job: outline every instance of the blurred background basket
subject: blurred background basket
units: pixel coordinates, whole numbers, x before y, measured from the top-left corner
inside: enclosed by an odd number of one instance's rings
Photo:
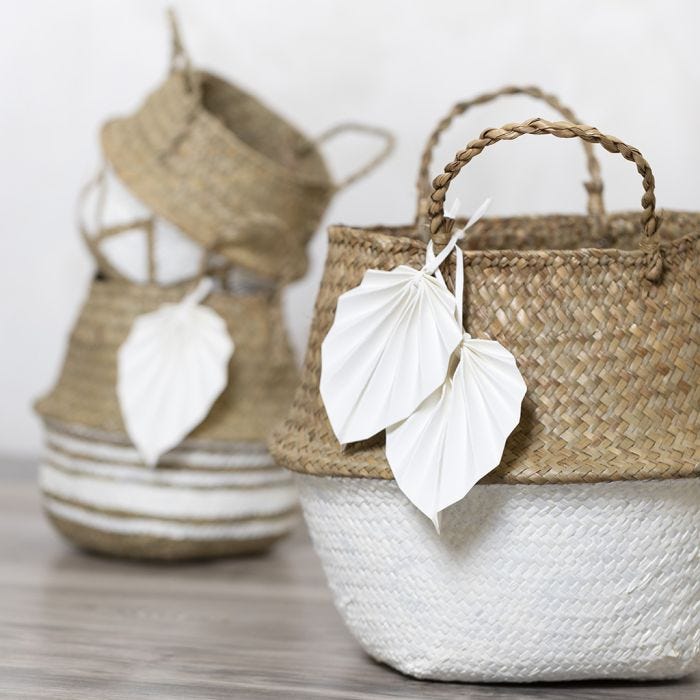
[[[336,126],[312,142],[248,93],[209,73],[194,70],[184,49],[174,15],[171,11],[172,55],[170,75],[133,115],[108,122],[101,131],[104,165],[80,196],[78,226],[97,264],[98,273],[72,333],[61,374],[53,390],[36,404],[47,431],[40,476],[45,509],[57,529],[80,546],[107,554],[158,559],[216,556],[264,549],[291,530],[299,513],[290,475],[276,466],[265,445],[270,429],[285,416],[298,376],[281,315],[281,285],[305,273],[307,243],[334,192],[364,176],[391,152],[394,140],[385,130],[353,124]],[[153,469],[147,467],[128,437],[117,396],[117,355],[137,317],[181,300],[203,276],[219,278],[218,289],[203,302],[223,318],[236,347],[228,369],[228,384],[202,422]],[[352,130],[377,135],[385,142],[380,154],[340,183],[333,183],[318,148],[323,141]]]
[[[284,415],[296,384],[297,372],[283,327],[278,295],[269,293],[231,294],[226,291],[213,292],[204,303],[223,318],[237,346],[229,366],[229,383],[204,421],[175,449],[162,457],[156,469],[146,466],[126,434],[117,397],[117,351],[126,338],[136,317],[183,298],[193,285],[186,283],[167,287],[96,278],[71,335],[67,354],[56,387],[36,404],[46,428],[46,443],[41,465],[40,482],[46,512],[59,531],[75,543],[90,550],[122,556],[164,559],[216,556],[263,549],[290,531],[297,519],[297,500],[289,475],[275,465],[264,444],[270,427]]]

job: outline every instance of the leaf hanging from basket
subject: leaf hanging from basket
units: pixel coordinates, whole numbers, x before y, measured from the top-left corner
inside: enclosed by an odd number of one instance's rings
[[[439,513],[465,496],[477,482],[500,463],[507,438],[520,421],[520,409],[526,387],[512,354],[496,341],[473,339],[465,333],[451,373],[440,387],[417,408],[407,419],[388,428],[386,438],[386,455],[398,486],[415,506],[432,520],[439,532]]]
[[[520,408],[526,388],[513,356],[496,341],[475,339],[462,330],[462,302],[464,283],[463,256],[456,243],[468,229],[485,214],[491,200],[485,200],[462,230],[456,232],[437,256],[428,244],[425,264],[421,271],[402,265],[389,272],[367,270],[360,285],[339,297],[334,324],[323,342],[320,390],[333,429],[341,444],[365,439],[386,428],[386,456],[399,488],[439,528],[439,512],[463,498],[478,481],[500,463],[506,439],[520,421]],[[439,268],[453,250],[456,258],[455,295],[448,291]]]
[[[521,404],[526,392],[526,386],[512,354],[496,341],[472,338],[464,331],[459,349],[454,355],[443,385],[427,399],[407,419],[387,428],[386,441],[386,455],[398,486],[415,506],[431,519],[439,533],[441,511],[464,497],[478,481],[500,464],[507,438],[520,421]],[[461,329],[463,324],[464,263],[462,252],[455,244],[455,322]],[[463,235],[466,228],[453,235],[453,240]],[[428,261],[433,259],[432,248],[428,248]]]
[[[429,272],[402,265],[391,271],[368,270],[359,286],[339,297],[334,324],[322,344],[322,365],[320,391],[333,429],[341,445],[369,438],[389,425],[404,418],[444,381],[450,356],[459,342],[460,332],[454,321],[455,299],[442,282]]]
[[[487,199],[468,222],[439,255],[435,256],[429,245],[424,268],[417,270],[403,264],[390,271],[367,270],[360,285],[339,296],[334,322],[322,344],[320,391],[333,430],[341,445],[369,438],[388,426],[405,418],[446,379],[450,357],[462,338],[461,323],[456,322],[457,303],[437,270],[463,233],[484,215],[490,203]]]
[[[177,445],[206,418],[213,404],[228,383],[228,365],[234,350],[234,344],[221,317],[213,309],[199,304],[212,289],[212,281],[204,278],[194,291],[177,304],[165,304],[155,311],[137,317],[127,338],[118,351],[118,370],[117,393],[127,433],[147,464],[155,467],[160,456]]]

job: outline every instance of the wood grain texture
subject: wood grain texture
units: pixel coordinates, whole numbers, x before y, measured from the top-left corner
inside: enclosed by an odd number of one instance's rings
[[[490,700],[505,698],[509,700],[699,700],[700,678],[670,683],[591,683],[520,686],[462,685],[414,681],[371,661],[355,644],[334,609],[318,562],[302,530],[277,546],[270,555],[196,564],[148,565],[96,558],[74,550],[54,533],[41,515],[32,466],[4,461],[0,470],[0,697],[63,700],[130,700],[142,698],[177,700],[181,698],[287,700],[400,698]]]

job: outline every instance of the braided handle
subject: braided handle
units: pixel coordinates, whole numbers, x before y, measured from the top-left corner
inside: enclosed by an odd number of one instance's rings
[[[314,146],[319,146],[341,134],[350,132],[366,134],[378,137],[384,141],[384,145],[380,152],[366,164],[356,171],[335,184],[335,190],[343,189],[366,176],[388,158],[395,148],[395,138],[393,134],[384,128],[356,123],[342,123],[329,128],[313,141]]]
[[[445,198],[450,184],[464,166],[487,147],[500,141],[511,141],[525,134],[543,135],[548,134],[561,138],[577,137],[589,143],[598,143],[611,153],[618,153],[635,164],[638,172],[642,176],[644,192],[641,201],[643,209],[640,247],[647,257],[645,273],[646,280],[658,282],[663,274],[663,262],[661,254],[656,211],[655,184],[653,173],[648,163],[637,149],[626,144],[615,137],[603,134],[594,127],[562,121],[552,122],[539,118],[534,118],[522,123],[511,123],[499,128],[490,128],[482,132],[479,138],[468,143],[465,149],[458,152],[454,160],[445,166],[444,172],[434,179],[428,212],[430,235],[436,252],[442,249],[450,237],[448,220],[444,213]]]
[[[417,182],[418,201],[416,215],[416,225],[421,222],[425,214],[431,189],[430,175],[429,173],[434,151],[442,135],[452,124],[455,119],[474,107],[493,101],[502,96],[525,95],[541,100],[557,111],[570,123],[581,123],[571,109],[561,103],[557,96],[545,92],[537,86],[506,86],[498,90],[481,94],[474,98],[455,104],[447,115],[438,123],[426,142],[421,158]],[[583,144],[590,181],[583,183],[588,193],[588,212],[600,228],[605,213],[602,195],[603,189],[600,166],[591,144],[584,141]]]

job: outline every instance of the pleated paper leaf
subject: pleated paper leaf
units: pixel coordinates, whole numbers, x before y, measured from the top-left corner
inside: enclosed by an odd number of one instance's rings
[[[413,503],[432,520],[439,532],[439,513],[450,505],[462,499],[476,483],[500,463],[507,438],[519,422],[521,406],[526,387],[512,354],[495,341],[474,339],[465,334],[453,374],[406,419],[387,429],[386,454],[398,486]]]
[[[162,454],[176,446],[207,416],[214,402],[228,383],[228,364],[235,347],[223,319],[212,309],[197,303],[209,293],[210,281],[205,279],[204,284],[178,304],[166,304],[157,310],[137,317],[127,338],[118,352],[118,376],[117,393],[125,426],[129,436],[147,464],[154,467]]]
[[[405,418],[427,397],[444,382],[451,354],[460,342],[461,333],[455,318],[456,301],[442,281],[421,270],[402,265],[391,271],[368,270],[359,286],[340,296],[334,322],[322,345],[322,365],[320,390],[331,425],[340,443],[345,444],[369,438],[389,425]]]

